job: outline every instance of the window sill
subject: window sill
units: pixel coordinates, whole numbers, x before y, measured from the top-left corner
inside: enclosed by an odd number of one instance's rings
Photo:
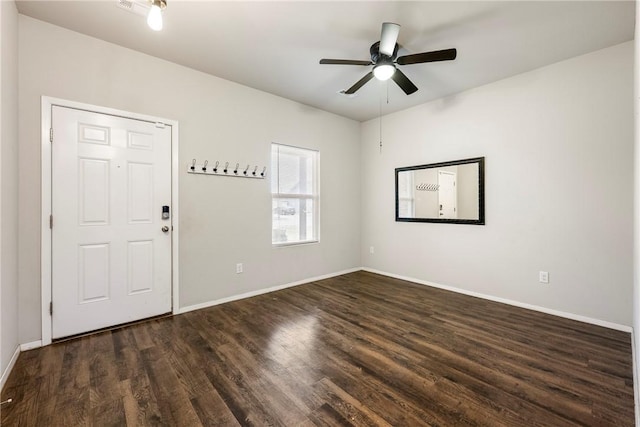
[[[309,240],[307,241],[293,242],[273,243],[272,242],[272,247],[277,248],[289,247],[293,246],[308,245],[318,244],[320,240]]]

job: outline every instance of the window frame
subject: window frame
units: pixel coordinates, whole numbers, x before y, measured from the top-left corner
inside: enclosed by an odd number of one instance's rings
[[[312,165],[313,169],[312,178],[312,190],[310,194],[292,193],[279,193],[279,184],[276,184],[276,193],[272,190],[273,181],[270,182],[270,187],[272,206],[274,200],[292,199],[303,200],[312,200],[313,206],[313,210],[312,215],[314,220],[312,226],[314,237],[311,239],[281,242],[273,242],[273,235],[274,226],[273,217],[273,207],[271,210],[271,220],[272,238],[271,242],[273,247],[282,247],[303,245],[320,243],[320,151],[315,149],[272,142],[270,148],[270,154],[273,165],[273,150],[274,146],[297,150],[301,150],[313,153],[313,160]],[[278,156],[277,163],[277,168],[271,170],[271,180],[279,178],[280,159]]]
[[[400,205],[403,201],[408,203],[410,217],[415,217],[415,198],[411,196],[413,196],[413,191],[409,191],[414,188],[414,178],[412,174],[408,175],[405,183],[404,194],[400,191],[400,180],[398,176],[398,212],[400,212]]]

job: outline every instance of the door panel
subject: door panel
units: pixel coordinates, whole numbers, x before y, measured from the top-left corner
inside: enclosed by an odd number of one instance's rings
[[[145,292],[151,292],[153,288],[153,241],[139,241],[135,242],[128,242],[128,289],[129,295]]]
[[[171,206],[171,127],[157,127],[154,123],[55,106],[51,109],[54,140],[52,147],[52,210],[54,221],[52,232],[52,338],[58,338],[137,320],[171,311],[171,232],[165,233],[160,229],[166,225],[171,231],[171,220],[161,219],[163,205]]]
[[[128,201],[129,207],[128,214],[129,224],[142,223],[151,224],[153,213],[153,188],[154,182],[153,178],[154,172],[152,164],[133,163],[131,161],[128,165]]]
[[[108,299],[110,287],[110,276],[109,272],[110,248],[110,244],[93,244],[91,245],[79,245],[78,286],[78,303],[83,304]]]
[[[438,190],[439,218],[444,219],[457,219],[457,195],[456,180],[457,176],[456,173],[445,171],[438,171],[438,182],[439,186]]]
[[[107,225],[109,220],[109,178],[110,162],[106,159],[84,159],[80,158],[78,163],[79,173],[79,186],[78,203],[80,211],[79,214],[79,225]]]

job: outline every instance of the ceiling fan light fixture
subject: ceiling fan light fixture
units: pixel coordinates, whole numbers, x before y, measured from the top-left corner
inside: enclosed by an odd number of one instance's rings
[[[147,23],[150,28],[155,31],[159,31],[162,30],[163,26],[162,12],[167,6],[166,0],[149,0],[151,5],[147,19]]]
[[[395,65],[386,63],[377,65],[373,68],[373,73],[376,78],[381,81],[385,81],[392,77],[396,70]]]

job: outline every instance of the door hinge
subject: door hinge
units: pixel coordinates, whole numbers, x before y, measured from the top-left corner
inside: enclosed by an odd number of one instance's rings
[[[53,141],[53,128],[50,128],[50,143],[54,142]]]
[[[50,229],[52,229],[53,225],[53,217],[54,216],[50,215],[49,222]]]
[[[49,310],[51,317],[53,313],[53,304],[54,303],[50,302],[49,309]]]

